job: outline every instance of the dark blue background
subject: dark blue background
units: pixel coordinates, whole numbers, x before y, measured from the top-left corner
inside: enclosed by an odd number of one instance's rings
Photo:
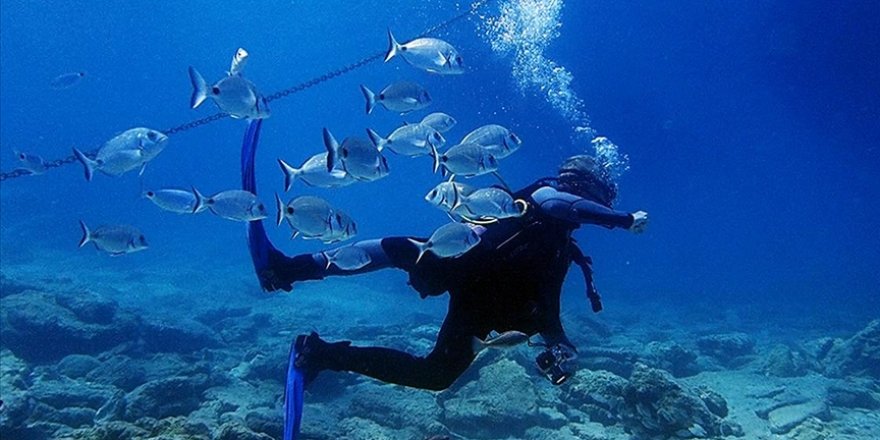
[[[880,128],[878,5],[874,2],[749,1],[659,2],[569,1],[563,10],[561,34],[546,54],[575,75],[574,86],[599,133],[610,138],[630,157],[632,169],[621,178],[620,209],[649,211],[652,225],[643,236],[588,227],[577,235],[595,257],[598,276],[607,298],[656,299],[682,304],[697,300],[723,309],[743,304],[795,307],[817,313],[832,306],[856,322],[878,314],[878,176]],[[140,125],[161,129],[214,112],[211,106],[190,111],[187,66],[194,65],[211,81],[221,76],[237,46],[252,53],[245,74],[268,94],[385,49],[388,26],[403,40],[456,13],[456,2],[205,2],[35,2],[7,0],[0,3],[0,158],[4,172],[15,166],[14,147],[52,158],[68,155],[72,146],[94,147],[122,130]],[[273,104],[258,159],[259,188],[267,205],[282,187],[276,157],[297,163],[322,149],[320,131],[326,125],[341,139],[372,127],[387,134],[401,119],[386,112],[365,116],[358,83],[378,88],[395,79],[422,81],[435,98],[431,111],[444,110],[460,120],[449,139],[453,142],[482,123],[499,123],[513,128],[526,141],[521,151],[502,163],[503,175],[517,186],[551,173],[562,159],[587,147],[572,144],[571,126],[536,93],[520,94],[510,76],[510,61],[492,53],[471,19],[440,33],[460,49],[471,69],[462,77],[440,77],[416,71],[399,60],[373,65]],[[167,215],[139,197],[140,184],[134,175],[85,182],[78,164],[42,176],[2,182],[2,250],[5,257],[28,252],[40,264],[101,265],[115,271],[191,267],[213,278],[250,276],[242,226],[205,215],[197,217]],[[441,178],[430,175],[430,159],[390,157],[392,176],[382,181],[329,192],[298,187],[287,197],[307,193],[323,195],[358,219],[362,239],[394,234],[427,234],[446,218],[420,199]],[[173,137],[167,150],[146,169],[145,182],[149,187],[197,185],[205,194],[236,187],[243,122],[226,120]],[[152,243],[150,251],[114,260],[73,248],[79,237],[78,218],[92,224],[119,222],[140,225]],[[85,69],[89,76],[73,90],[53,91],[47,85],[56,74]],[[286,252],[315,251],[319,243],[286,240],[286,230],[269,228]],[[40,262],[48,249],[61,250],[70,257]]]

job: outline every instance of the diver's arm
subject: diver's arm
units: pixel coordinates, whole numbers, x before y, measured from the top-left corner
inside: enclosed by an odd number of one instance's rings
[[[570,193],[560,191],[548,186],[543,186],[531,194],[540,210],[549,215],[560,219],[576,223],[584,223],[601,225],[609,227],[618,227],[628,229],[633,226],[634,216],[628,213],[614,210]]]
[[[574,351],[577,352],[576,348],[567,337],[562,327],[560,320],[557,318],[549,327],[540,333],[541,336],[547,346],[550,347],[557,345],[565,345],[569,347]]]

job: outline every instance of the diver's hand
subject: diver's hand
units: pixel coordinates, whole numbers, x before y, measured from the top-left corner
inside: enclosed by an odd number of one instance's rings
[[[648,222],[648,213],[644,211],[637,211],[631,214],[633,218],[633,223],[628,230],[636,234],[640,234],[647,228]]]

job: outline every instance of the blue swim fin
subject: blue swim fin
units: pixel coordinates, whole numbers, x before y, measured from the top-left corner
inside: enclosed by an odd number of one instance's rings
[[[301,370],[295,366],[295,360],[297,355],[295,346],[296,338],[291,344],[286,382],[284,404],[284,421],[283,440],[296,440],[300,430],[303,407],[304,378]]]

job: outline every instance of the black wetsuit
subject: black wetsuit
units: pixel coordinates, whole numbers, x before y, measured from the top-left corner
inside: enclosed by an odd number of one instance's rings
[[[529,335],[540,334],[549,345],[562,344],[571,345],[564,333],[559,316],[562,284],[573,258],[582,254],[574,246],[571,233],[583,223],[629,228],[634,220],[630,214],[614,210],[553,188],[552,178],[538,182],[514,194],[515,198],[527,201],[528,209],[523,217],[507,219],[488,225],[482,234],[480,243],[461,257],[440,259],[429,252],[416,264],[418,249],[404,237],[394,237],[355,243],[370,252],[373,261],[365,267],[355,271],[344,271],[334,268],[324,270],[322,254],[296,256],[283,265],[273,263],[278,277],[289,280],[320,279],[328,275],[351,275],[391,267],[402,269],[409,273],[410,283],[423,297],[450,293],[448,313],[443,323],[434,349],[424,358],[396,350],[377,347],[354,347],[347,343],[326,344],[306,361],[314,368],[357,372],[386,382],[437,391],[447,388],[468,368],[475,356],[472,346],[474,336],[483,339],[492,331],[518,330]]]

